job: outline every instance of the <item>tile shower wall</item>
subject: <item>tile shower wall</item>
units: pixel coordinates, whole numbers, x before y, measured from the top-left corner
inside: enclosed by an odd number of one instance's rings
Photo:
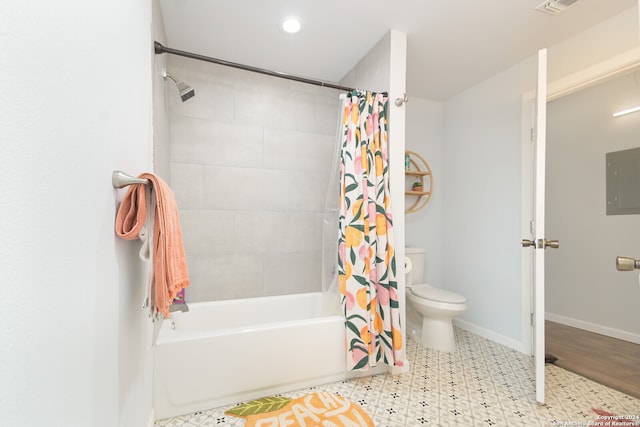
[[[183,104],[170,81],[166,85],[170,125],[170,182],[178,202],[192,285],[187,292],[187,301],[218,300],[321,291],[321,222],[337,139],[340,104],[337,91],[184,58],[169,56],[168,71],[195,88],[196,96]]]

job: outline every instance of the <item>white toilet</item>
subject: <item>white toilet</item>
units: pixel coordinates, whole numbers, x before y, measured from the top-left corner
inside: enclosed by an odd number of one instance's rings
[[[405,263],[407,298],[410,304],[422,318],[422,325],[421,340],[422,344],[429,348],[442,351],[453,352],[456,348],[452,319],[466,310],[466,299],[461,295],[423,283],[424,271],[425,248],[407,247],[405,251]]]

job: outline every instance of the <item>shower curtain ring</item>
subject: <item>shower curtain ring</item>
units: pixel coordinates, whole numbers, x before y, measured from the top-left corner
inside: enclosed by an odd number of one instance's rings
[[[404,103],[408,102],[408,98],[406,94],[407,93],[403,93],[403,97],[401,98],[396,98],[395,101],[395,105],[399,107],[403,105]]]

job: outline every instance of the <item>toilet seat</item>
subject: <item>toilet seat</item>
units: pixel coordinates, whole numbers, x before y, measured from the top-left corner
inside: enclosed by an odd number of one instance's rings
[[[410,288],[410,292],[416,296],[425,299],[437,302],[452,304],[463,304],[466,302],[466,298],[454,292],[449,291],[431,286],[426,284],[421,285],[415,285]]]

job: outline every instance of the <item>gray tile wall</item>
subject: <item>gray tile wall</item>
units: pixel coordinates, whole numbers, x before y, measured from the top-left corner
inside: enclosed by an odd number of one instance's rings
[[[192,285],[187,291],[187,301],[219,300],[305,292],[321,290],[321,223],[335,148],[339,145],[336,134],[340,112],[338,91],[294,82],[170,55],[168,69],[171,74],[195,88],[196,96],[185,103],[180,102],[176,89],[170,81],[166,83],[170,128],[170,177],[166,177],[174,191],[179,208]]]

